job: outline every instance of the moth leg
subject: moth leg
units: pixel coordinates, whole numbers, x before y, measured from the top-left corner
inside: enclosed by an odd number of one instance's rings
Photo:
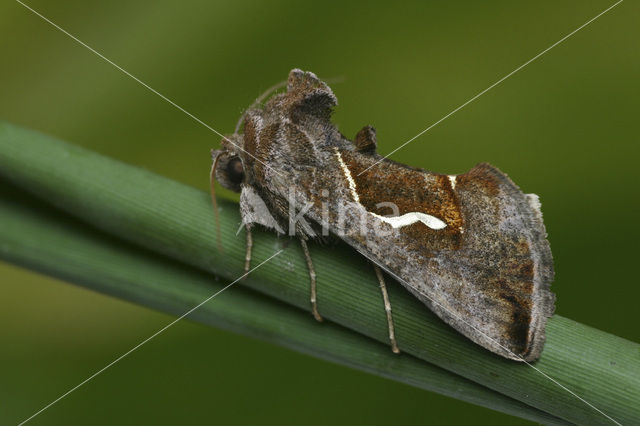
[[[318,312],[317,301],[316,276],[314,267],[312,262],[307,244],[304,238],[300,238],[301,245],[304,253],[309,273],[310,281],[310,298],[312,314],[317,321],[321,322],[324,320]]]
[[[389,302],[389,298],[383,275],[381,269],[377,265],[373,264],[374,269],[379,282],[383,298],[385,311],[386,312],[388,327],[389,337],[392,351],[395,353],[400,353],[400,351],[396,341],[390,301]]]
[[[245,224],[246,236],[246,250],[245,255],[244,274],[243,279],[249,271],[251,262],[253,243],[251,228],[252,228],[251,224]]]

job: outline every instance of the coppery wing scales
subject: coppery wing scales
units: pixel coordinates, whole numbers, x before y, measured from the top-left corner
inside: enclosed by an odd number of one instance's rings
[[[550,252],[539,213],[506,175],[486,164],[477,166],[468,173],[454,177],[433,174],[394,163],[381,163],[371,168],[370,180],[365,172],[358,177],[357,172],[365,169],[378,160],[352,152],[343,172],[345,181],[354,181],[359,200],[345,203],[344,209],[352,209],[369,220],[368,230],[386,226],[388,233],[381,237],[379,232],[362,233],[360,228],[351,230],[347,222],[343,238],[357,249],[397,278],[410,291],[450,324],[472,340],[504,356],[515,359],[537,359],[543,346],[545,319],[553,313],[553,296],[547,288],[553,276]],[[375,194],[385,194],[377,200],[397,200],[401,214],[420,212],[434,216],[447,223],[444,229],[433,229],[420,221],[393,229],[366,212],[376,212],[371,204]],[[385,175],[385,179],[375,179],[380,175]]]

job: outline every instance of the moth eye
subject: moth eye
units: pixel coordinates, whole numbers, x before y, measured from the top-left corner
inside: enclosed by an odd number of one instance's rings
[[[229,181],[235,185],[238,185],[243,182],[244,178],[244,174],[242,162],[238,157],[231,158],[228,163],[226,169]]]

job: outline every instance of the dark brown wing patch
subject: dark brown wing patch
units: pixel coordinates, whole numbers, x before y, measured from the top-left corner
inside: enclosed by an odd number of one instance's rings
[[[347,150],[338,150],[355,183],[359,201],[367,211],[383,216],[393,214],[391,207],[378,205],[383,202],[396,204],[400,216],[412,212],[428,214],[442,220],[447,226],[442,229],[432,229],[420,221],[400,228],[400,232],[406,233],[409,237],[410,245],[409,249],[417,250],[428,253],[444,249],[456,249],[460,247],[464,225],[457,197],[448,176],[428,173],[389,161],[384,161],[379,165],[366,170],[376,160],[375,156],[370,158]]]
[[[522,193],[505,174],[488,164],[480,164],[457,178],[457,187],[470,233],[476,235],[462,251],[467,262],[475,266],[468,269],[476,279],[484,300],[496,302],[492,314],[498,341],[514,353],[529,360],[538,357],[544,338],[544,323],[553,310],[553,296],[548,290],[549,282],[553,276],[550,253],[543,226]]]

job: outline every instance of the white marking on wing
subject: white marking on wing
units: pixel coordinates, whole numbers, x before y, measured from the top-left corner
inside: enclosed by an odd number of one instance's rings
[[[351,194],[352,194],[353,198],[356,203],[360,203],[359,196],[356,189],[356,184],[352,176],[350,171],[347,166],[344,162],[340,153],[337,147],[334,147],[335,153],[339,163],[348,182]]]
[[[389,224],[394,228],[399,228],[413,224],[417,222],[421,222],[430,228],[436,230],[442,229],[447,226],[445,222],[431,215],[418,212],[410,212],[400,216],[386,217],[372,212],[366,211],[370,214]],[[357,193],[356,184],[347,165],[345,164],[337,147],[334,147],[335,153],[339,163],[348,182],[351,193],[355,202],[360,204],[359,196]]]
[[[456,175],[449,175],[448,177],[451,184],[452,191],[453,190],[455,190],[456,182]]]
[[[446,223],[434,216],[419,212],[412,212],[404,214],[400,216],[388,217],[369,212],[373,215],[377,217],[384,222],[389,224],[394,228],[399,228],[413,224],[417,222],[421,222],[430,228],[436,230],[442,229],[446,227]]]

